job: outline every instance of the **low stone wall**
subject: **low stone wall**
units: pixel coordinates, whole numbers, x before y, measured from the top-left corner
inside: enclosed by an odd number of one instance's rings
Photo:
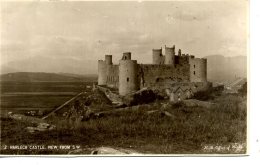
[[[114,93],[108,88],[97,85],[96,87],[101,91],[105,93],[105,95],[109,98],[107,99],[111,100],[112,103],[122,103],[123,101],[121,96],[115,93]]]
[[[141,104],[147,104],[155,101],[155,100],[160,98],[153,90],[145,88],[142,89],[136,92],[132,93],[129,94],[123,97],[124,104],[128,106],[131,106]]]
[[[170,102],[177,102],[183,100],[188,99],[193,97],[195,93],[199,92],[204,91],[210,90],[212,87],[212,83],[208,82],[201,82],[197,83],[177,83],[173,84],[173,86],[166,88],[164,88],[166,94],[169,98]]]
[[[120,96],[120,95],[113,92],[108,88],[106,87],[101,86],[97,86],[97,88],[105,94],[110,101],[111,99],[112,103],[113,103],[121,105],[131,106],[141,104],[149,103],[154,101],[154,100],[159,97],[150,89],[144,88],[141,90],[127,94],[126,96]]]

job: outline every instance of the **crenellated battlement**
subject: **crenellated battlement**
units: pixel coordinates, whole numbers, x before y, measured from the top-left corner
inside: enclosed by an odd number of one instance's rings
[[[159,49],[152,49],[152,60],[153,60],[151,64],[138,64],[137,60],[131,60],[131,52],[124,52],[120,61],[119,60],[119,65],[113,65],[112,59],[112,55],[105,55],[105,60],[98,60],[98,85],[106,85],[110,87],[119,88],[119,95],[127,95],[127,94],[138,90],[141,88],[150,86],[158,83],[162,84],[163,82],[168,83],[177,83],[184,82],[182,83],[195,82],[207,82],[207,59],[201,58],[197,58],[193,55],[186,54],[182,53],[181,49],[178,49],[178,55],[175,54],[175,45],[168,47],[165,44],[165,55],[163,55],[163,51],[162,47]]]

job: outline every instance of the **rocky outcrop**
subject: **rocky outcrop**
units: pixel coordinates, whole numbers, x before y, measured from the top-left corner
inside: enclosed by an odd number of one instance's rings
[[[23,121],[23,122],[37,124],[42,123],[45,121],[42,119],[30,116],[26,116],[21,114],[14,114],[11,112],[9,112],[8,115],[9,118],[16,120]]]
[[[142,89],[134,93],[129,94],[123,97],[123,103],[127,105],[127,106],[131,106],[140,104],[144,104],[152,102],[159,98],[159,97],[154,91],[150,89],[145,88],[143,89]]]
[[[117,94],[113,92],[108,88],[101,86],[97,86],[98,89],[105,94],[105,95],[112,103],[113,104],[119,104],[119,105],[123,103],[122,97],[121,97]]]
[[[46,123],[39,123],[38,126],[34,127],[27,127],[27,129],[30,133],[41,132],[45,131],[52,130],[57,126]]]

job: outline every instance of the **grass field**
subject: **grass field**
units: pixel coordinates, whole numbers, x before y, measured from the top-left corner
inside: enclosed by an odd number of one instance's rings
[[[187,107],[182,103],[175,105],[169,104],[163,109],[174,115],[173,119],[159,112],[150,114],[146,112],[153,110],[160,110],[165,101],[159,101],[146,105],[140,105],[136,107],[129,108],[124,111],[108,114],[99,118],[92,118],[86,121],[80,121],[76,119],[67,119],[55,117],[48,121],[56,125],[56,129],[46,132],[40,132],[32,134],[25,131],[28,123],[17,122],[7,118],[1,118],[1,146],[22,145],[26,145],[37,146],[44,145],[45,149],[35,150],[32,149],[22,150],[1,149],[1,154],[67,154],[69,150],[51,150],[45,147],[49,145],[77,145],[81,148],[89,148],[105,146],[126,148],[127,149],[133,149],[139,152],[149,154],[210,154],[214,153],[225,154],[241,154],[246,152],[246,135],[247,129],[246,121],[247,115],[246,102],[246,98],[235,94],[224,94],[209,99],[217,105],[211,108],[193,107]],[[95,106],[104,110],[110,105],[100,105],[96,104]],[[50,98],[45,98],[54,104],[57,100]],[[85,101],[83,99],[87,97],[83,96],[80,101]]]
[[[33,111],[31,110],[37,111],[41,110],[42,111],[47,112],[57,107],[72,97],[86,88],[86,85],[92,85],[92,83],[78,82],[2,82],[0,87],[1,91],[1,104],[0,106],[1,110],[1,114],[4,115],[9,112],[20,113],[24,113],[27,111]]]
[[[83,90],[81,89],[84,89],[86,85],[92,85],[92,83],[80,82],[1,82],[1,94],[3,94],[13,92],[79,92]]]

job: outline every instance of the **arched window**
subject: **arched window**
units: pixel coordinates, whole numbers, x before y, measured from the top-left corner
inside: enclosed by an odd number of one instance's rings
[[[127,82],[129,82],[129,77],[127,77]]]

